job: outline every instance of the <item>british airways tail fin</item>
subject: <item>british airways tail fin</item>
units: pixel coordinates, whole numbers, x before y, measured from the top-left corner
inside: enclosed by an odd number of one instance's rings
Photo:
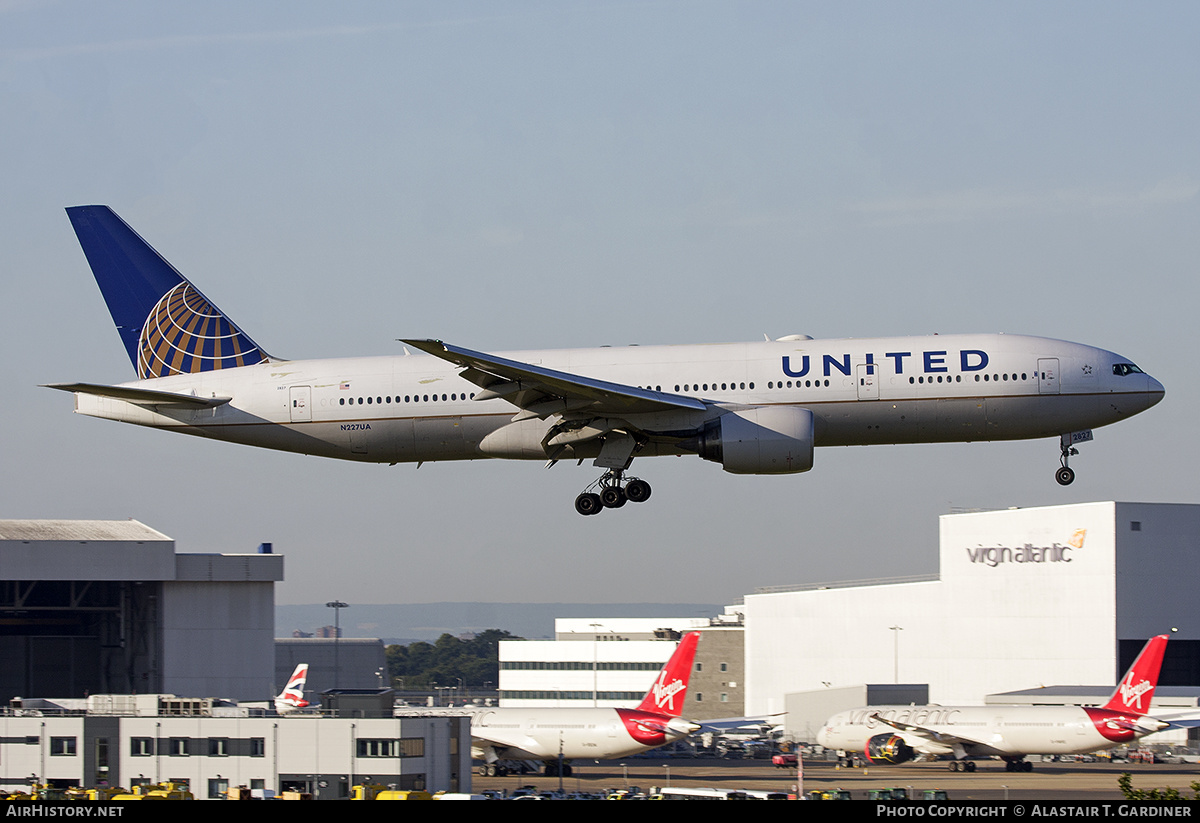
[[[1164,634],[1153,637],[1148,641],[1103,708],[1114,711],[1127,713],[1146,714],[1149,710],[1151,700],[1156,687],[1169,635]]]
[[[274,700],[277,712],[281,714],[290,713],[309,706],[303,695],[309,664],[302,663],[297,666],[283,690]]]
[[[67,207],[67,213],[139,378],[144,379],[252,365],[271,358],[106,205]]]
[[[682,714],[697,645],[700,638],[700,632],[690,632],[683,637],[672,656],[663,667],[655,681],[637,709],[642,711],[677,717]]]

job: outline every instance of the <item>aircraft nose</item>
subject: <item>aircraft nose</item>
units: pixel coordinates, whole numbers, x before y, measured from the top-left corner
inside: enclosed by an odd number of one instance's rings
[[[1153,377],[1147,376],[1147,390],[1149,397],[1149,406],[1153,406],[1162,400],[1165,395],[1165,389],[1162,383]]]

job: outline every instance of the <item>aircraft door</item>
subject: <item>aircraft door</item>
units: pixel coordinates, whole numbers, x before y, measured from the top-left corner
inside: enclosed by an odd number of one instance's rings
[[[290,422],[308,422],[312,421],[311,402],[311,386],[291,386],[289,400],[290,410]]]
[[[859,400],[879,400],[879,368],[877,364],[858,364],[857,369],[857,391]]]
[[[1038,367],[1038,382],[1040,394],[1060,394],[1059,381],[1059,358],[1042,358],[1037,361]]]

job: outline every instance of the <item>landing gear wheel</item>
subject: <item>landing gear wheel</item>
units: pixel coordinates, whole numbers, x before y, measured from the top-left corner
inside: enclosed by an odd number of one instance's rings
[[[1063,486],[1068,486],[1074,481],[1075,477],[1074,471],[1068,467],[1063,466],[1055,472],[1055,478],[1058,483]]]
[[[576,511],[580,514],[585,516],[598,514],[602,510],[603,506],[600,496],[594,493],[583,493],[576,498],[575,505]]]
[[[966,772],[976,772],[976,765],[974,761],[965,761],[964,767]]]
[[[607,508],[619,508],[625,505],[627,498],[626,492],[618,486],[608,486],[601,491],[600,496],[600,500],[603,506]]]
[[[960,763],[956,760],[951,760],[948,767],[950,771],[954,772],[958,772],[960,769]]]
[[[625,489],[625,494],[629,501],[636,503],[644,502],[651,496],[651,488],[649,484],[643,480],[637,479],[629,482]]]

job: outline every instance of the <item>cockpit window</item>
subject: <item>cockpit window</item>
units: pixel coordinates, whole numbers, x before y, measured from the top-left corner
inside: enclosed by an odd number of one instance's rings
[[[1117,376],[1125,376],[1131,374],[1138,374],[1143,373],[1142,370],[1135,365],[1130,363],[1118,363],[1113,365],[1113,374]]]

